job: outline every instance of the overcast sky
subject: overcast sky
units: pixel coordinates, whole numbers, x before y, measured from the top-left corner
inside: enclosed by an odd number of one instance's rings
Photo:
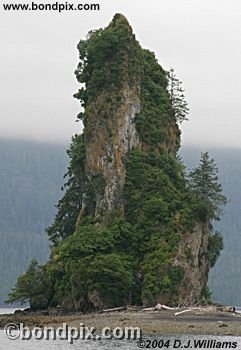
[[[62,13],[4,12],[0,8],[0,43],[1,47],[0,58],[0,137],[13,137],[56,142],[68,142],[72,134],[80,131],[80,124],[75,122],[75,118],[79,111],[79,103],[71,96],[79,89],[74,74],[78,61],[78,54],[76,46],[80,38],[84,38],[87,32],[92,29],[106,26],[117,12],[123,13],[128,18],[141,45],[154,51],[165,69],[174,68],[178,77],[182,80],[191,111],[190,120],[183,125],[182,144],[241,146],[241,0],[235,0],[126,0],[100,0],[101,12],[76,12]],[[5,0],[25,2],[25,0]]]

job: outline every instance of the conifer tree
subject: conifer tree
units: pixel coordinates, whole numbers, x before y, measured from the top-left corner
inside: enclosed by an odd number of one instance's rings
[[[45,267],[39,265],[36,259],[32,259],[32,260],[26,272],[18,277],[16,284],[9,295],[9,300],[6,301],[6,303],[10,303],[21,302],[22,305],[27,302],[30,304],[30,308],[34,310],[37,309],[46,308],[52,296],[52,292],[51,283],[47,272]]]
[[[84,167],[84,162],[85,154],[84,145],[83,134],[73,136],[71,144],[67,152],[70,160],[70,164],[68,168],[68,172],[64,175],[67,177],[67,181],[61,189],[65,192],[63,197],[56,206],[58,210],[53,223],[46,231],[50,240],[56,245],[60,241],[65,238],[74,233],[76,226],[76,222],[81,209],[83,205],[84,197],[84,191],[83,189],[85,184]]]
[[[168,90],[170,95],[171,105],[174,111],[177,122],[181,123],[186,120],[188,120],[187,116],[189,113],[189,109],[187,101],[185,100],[184,91],[182,84],[182,82],[177,78],[173,68],[172,67],[168,73],[169,83]]]
[[[215,163],[214,159],[210,159],[209,152],[204,152],[206,153],[201,153],[201,157],[199,166],[191,171],[189,175],[189,186],[198,201],[198,205],[206,215],[210,219],[220,220],[220,215],[222,211],[222,207],[227,203],[227,199],[223,193],[222,185],[218,181],[218,169]]]

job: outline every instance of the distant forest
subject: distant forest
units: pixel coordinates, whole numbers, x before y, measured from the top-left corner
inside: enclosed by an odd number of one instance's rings
[[[62,145],[54,145],[41,143],[7,140],[0,140],[0,266],[1,270],[0,289],[0,304],[5,300],[10,289],[14,284],[17,277],[21,272],[25,271],[31,260],[34,256],[41,264],[47,260],[49,253],[49,244],[44,229],[49,226],[55,215],[55,206],[61,196],[61,187],[64,182],[63,176],[67,170],[67,164],[66,147]],[[220,177],[224,191],[229,200],[224,212],[222,221],[214,225],[223,234],[225,247],[215,267],[210,274],[209,284],[212,291],[214,300],[227,304],[241,306],[241,150],[233,149],[218,149],[183,147],[179,153],[188,169],[198,165],[201,151],[208,151],[218,165]]]
[[[66,171],[67,163],[66,147],[61,145],[54,145],[20,141],[6,140],[0,140],[0,266],[1,270],[0,287],[0,304],[4,301],[9,291],[13,286],[18,275],[26,270],[26,266],[30,263],[31,259],[35,257],[42,263],[47,260],[49,253],[49,243],[44,229],[49,226],[54,217],[56,211],[55,206],[61,195],[60,189],[63,184],[63,176]]]

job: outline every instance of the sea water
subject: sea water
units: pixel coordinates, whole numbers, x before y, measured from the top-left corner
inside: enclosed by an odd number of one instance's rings
[[[0,330],[0,350],[71,350],[106,350],[121,349],[126,350],[148,349],[171,349],[169,350],[177,349],[181,350],[188,349],[216,349],[217,342],[224,344],[227,342],[231,344],[231,347],[221,347],[227,349],[231,349],[235,348],[241,350],[241,337],[226,336],[184,335],[157,335],[153,336],[144,335],[143,340],[153,341],[152,345],[149,347],[147,341],[145,346],[140,346],[137,340],[133,341],[121,340],[108,340],[94,341],[92,340],[88,341],[76,340],[73,344],[69,344],[67,341],[58,339],[56,340],[38,340],[34,339],[28,340],[9,340],[3,330]],[[203,346],[194,347],[194,340],[199,341]],[[169,340],[169,347],[160,344],[167,344]],[[159,341],[159,346],[156,346],[156,340]]]
[[[24,310],[21,308],[0,308],[0,315],[5,314],[15,314],[13,313],[17,310]]]

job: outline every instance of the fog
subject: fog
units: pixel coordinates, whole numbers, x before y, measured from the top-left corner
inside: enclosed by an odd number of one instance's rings
[[[100,0],[101,10],[97,12],[72,12],[59,14],[52,12],[7,12],[0,9],[0,43],[1,47],[0,84],[0,137],[28,139],[58,143],[68,142],[73,134],[81,131],[81,124],[74,121],[80,109],[79,102],[72,97],[79,87],[74,75],[78,60],[77,43],[91,29],[106,26],[117,12],[123,13],[129,20],[141,45],[154,51],[165,69],[174,68],[178,77],[182,80],[191,111],[188,122],[183,123],[182,142],[186,144],[241,147],[241,120],[240,116],[241,102],[239,96],[241,89],[241,47],[240,43],[241,29],[241,2],[237,0],[228,1],[224,0],[150,0],[145,2],[137,0]]]

